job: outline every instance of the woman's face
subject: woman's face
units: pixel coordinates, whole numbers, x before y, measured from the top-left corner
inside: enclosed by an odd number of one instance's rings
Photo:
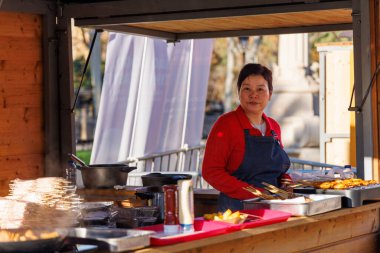
[[[240,89],[239,94],[240,103],[246,114],[260,115],[264,110],[270,99],[272,94],[269,90],[267,81],[260,75],[250,75],[243,81]]]

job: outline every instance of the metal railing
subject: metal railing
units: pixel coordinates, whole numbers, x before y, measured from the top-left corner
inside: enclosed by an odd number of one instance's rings
[[[137,170],[129,173],[128,184],[131,185],[142,185],[141,176],[150,173],[154,172],[169,173],[173,174],[178,173],[184,173],[192,175],[194,184],[196,188],[201,188],[208,189],[212,188],[203,178],[201,174],[201,169],[204,153],[205,145],[199,145],[194,147],[186,147],[181,149],[163,152],[162,153],[150,154],[145,156],[134,158],[128,158],[125,162],[134,166],[137,166]],[[291,164],[290,169],[292,171],[303,171],[326,170],[334,168],[344,168],[341,166],[311,161],[290,157]]]
[[[154,154],[150,154],[145,156],[134,158],[128,158],[125,162],[132,165],[136,166],[137,170],[129,173],[128,184],[131,185],[142,185],[141,176],[149,173],[156,172],[169,173],[173,174],[178,173],[182,173],[191,174],[193,177],[194,185],[197,187],[201,187],[201,164],[202,164],[205,145],[199,145],[192,147],[185,147],[181,149],[163,152]]]
[[[295,170],[317,170],[317,169],[321,170],[325,170],[331,168],[343,168],[343,166],[341,166],[330,164],[323,163],[311,161],[303,160],[295,158],[290,157],[291,164],[290,169]]]

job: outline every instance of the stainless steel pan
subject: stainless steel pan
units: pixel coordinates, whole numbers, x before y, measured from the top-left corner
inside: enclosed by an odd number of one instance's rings
[[[130,167],[126,164],[103,164],[87,165],[77,157],[73,154],[69,154],[71,158],[77,162],[77,168],[81,171],[83,182],[85,188],[112,188],[116,185],[125,185],[128,177],[128,173],[137,167]]]

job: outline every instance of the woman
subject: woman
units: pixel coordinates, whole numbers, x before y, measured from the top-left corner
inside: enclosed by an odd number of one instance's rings
[[[262,181],[276,186],[280,185],[280,179],[284,176],[290,165],[289,159],[282,147],[280,127],[276,121],[265,115],[264,110],[271,98],[273,90],[272,81],[272,74],[269,69],[259,64],[246,64],[239,74],[237,85],[240,103],[236,110],[222,115],[215,123],[208,137],[202,169],[202,175],[208,183],[221,192],[219,198],[219,211],[243,209],[243,204],[241,200],[253,198],[253,194],[242,188],[252,186],[262,191]]]

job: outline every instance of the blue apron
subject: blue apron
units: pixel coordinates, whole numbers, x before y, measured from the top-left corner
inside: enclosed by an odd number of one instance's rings
[[[287,171],[290,166],[290,161],[288,156],[285,151],[281,147],[276,134],[273,130],[271,132],[272,136],[254,136],[250,135],[249,130],[245,128],[244,132],[245,138],[245,151],[243,161],[237,170],[233,173],[231,175],[244,182],[257,187],[263,188],[262,181],[279,187],[279,180],[283,174]],[[243,209],[243,203],[241,200],[232,198],[223,193],[220,193],[218,203],[218,211],[224,212],[225,210],[230,209],[234,211]]]

